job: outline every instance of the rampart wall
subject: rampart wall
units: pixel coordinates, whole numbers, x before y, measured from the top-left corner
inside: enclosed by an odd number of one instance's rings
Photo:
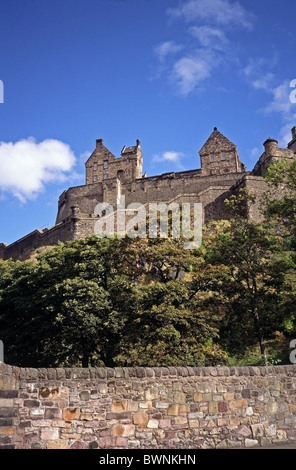
[[[140,368],[80,368],[35,369],[14,367],[0,363],[0,448],[27,449],[146,449],[245,448],[268,445],[272,443],[296,441],[296,366],[242,367],[210,367],[206,368],[180,367]]]

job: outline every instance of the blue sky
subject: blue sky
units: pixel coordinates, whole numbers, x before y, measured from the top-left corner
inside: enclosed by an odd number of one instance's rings
[[[296,78],[295,55],[296,38],[295,25],[296,3],[290,0],[54,0],[0,0],[0,78],[4,86],[4,103],[0,103],[0,241],[9,243],[37,228],[54,225],[59,194],[70,186],[84,184],[84,162],[94,148],[96,139],[101,138],[114,155],[119,156],[123,146],[135,145],[136,139],[140,139],[144,158],[144,170],[149,175],[200,167],[198,152],[215,126],[236,144],[242,160],[250,171],[263,150],[263,141],[270,136],[275,137],[284,148],[290,139],[290,130],[296,123],[296,103],[290,102],[291,80]]]

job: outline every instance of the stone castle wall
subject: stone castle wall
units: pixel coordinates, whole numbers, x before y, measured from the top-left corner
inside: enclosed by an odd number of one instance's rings
[[[248,209],[248,216],[251,220],[258,221],[262,220],[262,206],[261,197],[267,186],[263,177],[271,163],[280,159],[287,159],[291,161],[295,158],[296,126],[292,130],[292,140],[286,149],[279,149],[276,139],[269,138],[264,143],[265,150],[252,171],[247,173],[245,166],[241,161],[235,145],[224,136],[215,128],[200,151],[201,168],[182,172],[172,172],[150,177],[142,177],[143,158],[140,143],[137,139],[136,146],[122,148],[121,157],[117,158],[104,146],[102,138],[96,141],[96,148],[86,163],[86,185],[73,187],[63,192],[59,199],[56,226],[48,230],[36,230],[10,245],[0,244],[0,259],[26,259],[34,249],[47,245],[54,245],[59,241],[63,242],[94,235],[94,217],[95,208],[98,203],[105,202],[115,207],[121,196],[125,196],[125,207],[134,202],[144,204],[164,202],[168,204],[172,202],[183,203],[202,203],[204,222],[225,218],[229,216],[224,200],[237,192],[239,188],[247,187],[257,198],[256,203]],[[73,219],[73,206],[78,206],[79,211]],[[277,195],[281,196],[280,188]]]
[[[144,368],[35,369],[14,367],[0,363],[0,447],[20,449],[113,449],[151,449],[244,448],[267,445],[280,442],[296,441],[296,366],[244,367],[210,367],[206,368],[178,367]]]
[[[0,259],[5,259],[24,260],[28,258],[32,252],[43,246],[56,245],[59,241],[64,242],[75,239],[77,230],[77,225],[72,218],[68,218],[63,224],[57,225],[50,229],[36,230],[24,237],[9,245],[1,244],[0,247]]]

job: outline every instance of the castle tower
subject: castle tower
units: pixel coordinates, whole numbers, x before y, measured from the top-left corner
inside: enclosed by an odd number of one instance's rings
[[[229,173],[242,173],[246,170],[245,166],[241,161],[235,145],[221,133],[215,127],[212,133],[199,152],[200,156],[202,175],[219,175]]]
[[[283,149],[278,147],[278,141],[275,139],[270,137],[263,142],[264,149],[264,153],[260,157],[253,170],[252,173],[257,176],[264,176],[267,171],[269,166],[276,161],[281,159],[292,160],[295,158],[296,148],[296,125],[292,130],[292,140],[288,145],[288,149]]]
[[[86,171],[86,185],[105,182],[111,179],[116,178],[121,181],[121,183],[131,182],[135,179],[142,177],[143,159],[140,142],[138,139],[135,146],[128,147],[124,146],[121,152],[121,157],[117,158],[106,148],[103,142],[103,139],[96,139],[96,148],[87,161],[85,165]]]
[[[296,126],[294,126],[291,130],[292,135],[292,139],[288,144],[288,149],[294,152],[295,154],[296,152]]]

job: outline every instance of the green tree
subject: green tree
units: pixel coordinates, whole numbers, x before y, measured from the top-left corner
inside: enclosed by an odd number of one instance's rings
[[[284,327],[284,331],[290,338],[294,338],[296,334],[296,310],[295,306],[296,302],[296,160],[279,160],[269,167],[265,178],[269,185],[269,189],[265,195],[266,217],[273,219],[276,224],[277,233],[281,233],[285,241],[284,249],[289,260],[289,268],[286,274],[286,282],[287,290],[282,303],[282,307],[285,312]]]
[[[207,241],[207,263],[219,265],[224,268],[216,279],[216,288],[219,288],[224,297],[224,305],[227,310],[224,326],[221,330],[224,344],[233,352],[243,354],[246,347],[258,341],[261,354],[267,364],[267,356],[265,340],[271,337],[283,322],[282,298],[285,287],[285,274],[289,265],[289,261],[283,251],[283,239],[275,233],[273,224],[267,223],[258,223],[251,221],[240,214],[237,206],[241,204],[242,198],[233,196],[228,203],[229,207],[236,215],[227,222],[212,224],[212,232]],[[243,198],[247,197],[246,193]]]
[[[192,283],[182,280],[172,280],[164,283],[157,282],[141,287],[139,294],[139,309],[128,324],[128,328],[122,338],[121,351],[117,358],[118,363],[122,365],[156,366],[191,365],[205,365],[224,362],[226,357],[218,346],[213,346],[212,342],[218,335],[219,317],[204,309],[202,301],[198,298],[196,290],[192,288]]]
[[[62,244],[44,254],[36,261],[14,264],[9,282],[5,285],[1,295],[0,312],[0,329],[4,338],[8,361],[20,365],[40,365],[44,366],[101,364],[112,365],[118,339],[126,319],[127,302],[118,303],[118,298],[123,297],[122,289],[127,289],[126,294],[132,296],[132,284],[127,284],[124,274],[117,277],[116,260],[113,255],[115,244],[121,242],[104,239],[91,238]]]

